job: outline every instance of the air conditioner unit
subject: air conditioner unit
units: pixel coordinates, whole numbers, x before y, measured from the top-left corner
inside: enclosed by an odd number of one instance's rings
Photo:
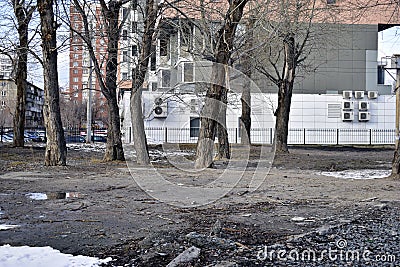
[[[364,91],[355,91],[355,97],[356,99],[360,99],[364,98]]]
[[[342,104],[342,110],[353,110],[354,108],[354,102],[352,101],[343,101]]]
[[[354,119],[354,112],[352,111],[343,111],[342,114],[342,121],[353,121]]]
[[[359,121],[369,121],[370,119],[370,112],[359,112]]]
[[[352,97],[352,91],[343,91],[342,93],[343,99],[351,99]]]
[[[376,91],[368,91],[368,98],[371,99],[376,99],[378,96],[378,92]]]
[[[360,101],[359,104],[359,110],[361,111],[365,111],[369,109],[370,107],[370,103],[367,101]]]
[[[168,107],[167,103],[163,103],[160,105],[156,105],[156,107],[154,109],[154,117],[159,118],[164,118],[168,116]]]

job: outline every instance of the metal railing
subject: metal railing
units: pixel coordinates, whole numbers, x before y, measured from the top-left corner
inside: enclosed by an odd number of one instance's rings
[[[288,136],[288,144],[293,145],[391,145],[395,143],[395,129],[344,129],[322,128],[290,128]],[[180,128],[158,127],[147,127],[145,130],[147,139],[149,143],[197,143],[198,129],[194,128]],[[272,144],[275,130],[272,128],[255,128],[251,130],[251,142],[254,144]],[[229,143],[241,143],[240,132],[238,128],[228,128]],[[132,138],[131,127],[123,129],[123,134],[124,142],[128,143],[132,142]]]

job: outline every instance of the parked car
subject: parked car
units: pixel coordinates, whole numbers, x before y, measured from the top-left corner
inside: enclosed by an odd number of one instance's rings
[[[35,142],[40,142],[45,141],[36,133],[38,132],[32,131],[25,131],[25,135],[24,133],[25,138],[28,138],[30,141]]]
[[[86,141],[84,137],[80,136],[66,136],[65,139],[66,143],[85,143]]]
[[[103,136],[98,136],[96,135],[91,137],[92,142],[101,142],[105,143],[107,142],[107,138]]]
[[[2,142],[6,142],[8,143],[13,142],[13,137],[7,134],[4,134],[0,137]]]

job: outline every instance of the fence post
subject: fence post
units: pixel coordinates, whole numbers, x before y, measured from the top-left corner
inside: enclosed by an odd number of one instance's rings
[[[336,136],[337,140],[336,144],[339,145],[339,128],[337,128],[336,131]]]
[[[4,131],[3,124],[0,129],[0,142],[3,142],[3,135]]]
[[[306,145],[306,128],[304,128],[303,131],[303,144]]]
[[[165,140],[165,143],[168,143],[168,131],[166,126],[165,128],[165,132],[164,130],[165,138],[164,136]]]
[[[372,130],[370,127],[369,132],[369,145],[372,145]]]
[[[273,128],[270,128],[270,143],[272,146],[273,142]]]
[[[238,141],[238,128],[235,128],[235,142],[237,145]]]

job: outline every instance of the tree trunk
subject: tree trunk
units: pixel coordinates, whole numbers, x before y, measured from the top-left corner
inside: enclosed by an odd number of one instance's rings
[[[106,151],[103,160],[105,161],[120,160],[124,161],[125,160],[124,156],[124,152],[122,144],[120,125],[119,108],[117,102],[116,97],[108,99],[108,123],[107,138]]]
[[[37,4],[41,22],[41,34],[42,42],[43,64],[44,86],[44,104],[43,111],[47,140],[45,154],[45,165],[49,166],[66,165],[66,147],[60,112],[59,99],[59,88],[58,83],[57,60],[56,23],[54,20],[53,5],[53,0],[38,0]]]
[[[392,172],[391,176],[396,178],[400,178],[400,153],[398,148],[396,148],[393,159],[392,164]]]
[[[204,168],[211,167],[213,162],[214,148],[214,142],[218,123],[223,120],[223,116],[221,116],[221,102],[222,94],[224,89],[223,85],[225,80],[225,68],[221,67],[221,65],[214,63],[212,67],[212,73],[211,75],[213,83],[207,91],[204,106],[201,113],[201,122],[197,146],[196,155],[195,168]]]
[[[400,128],[399,124],[400,116],[399,112],[400,112],[399,108],[400,98],[400,93],[399,89],[400,85],[400,69],[397,69],[396,74],[396,89],[397,87],[396,94],[396,126],[395,124],[396,132],[396,136],[395,149],[394,156],[392,162],[392,177],[399,178],[400,178],[400,141],[398,137],[399,137],[400,132],[399,128]]]
[[[250,86],[250,82],[246,79],[244,88],[243,89],[241,97],[241,102],[242,110],[240,120],[240,128],[241,144],[246,145],[250,145],[251,143],[251,137],[250,133],[251,127],[251,99]]]
[[[217,152],[216,158],[217,160],[226,159],[230,159],[230,149],[228,135],[226,124],[227,101],[227,90],[228,89],[224,88],[222,90],[220,112],[220,120],[217,125],[217,137],[218,135]]]
[[[146,135],[144,128],[144,123],[142,107],[142,87],[146,74],[148,70],[149,60],[151,56],[152,50],[151,48],[156,25],[157,11],[157,6],[153,0],[146,0],[144,23],[144,29],[139,58],[138,67],[132,70],[132,75],[133,79],[132,83],[130,104],[132,128],[133,132],[134,146],[136,152],[138,164],[147,165],[150,163],[147,147]]]
[[[284,62],[283,79],[279,82],[278,101],[278,106],[276,112],[275,110],[276,122],[275,129],[274,146],[276,153],[288,153],[288,144],[287,146],[288,132],[289,118],[293,86],[295,76],[296,58],[295,43],[295,39],[293,34],[287,34],[284,40]]]
[[[104,5],[103,8],[103,12],[107,15],[105,15],[108,22],[107,31],[107,37],[108,41],[107,48],[108,59],[106,65],[106,70],[105,85],[102,89],[103,93],[107,100],[108,106],[109,123],[107,135],[108,136],[107,140],[106,151],[103,160],[106,161],[120,160],[125,161],[122,143],[122,138],[120,126],[120,121],[119,110],[116,91],[117,91],[117,86],[116,79],[117,81],[118,58],[118,51],[120,35],[119,18],[119,12],[121,8],[121,2],[113,0],[115,1],[109,1],[108,11]]]
[[[250,134],[251,126],[251,88],[252,64],[251,65],[253,55],[252,51],[253,47],[253,30],[255,22],[255,18],[250,17],[246,26],[247,32],[244,46],[246,50],[242,58],[243,61],[242,66],[242,70],[245,75],[241,98],[241,104],[242,110],[240,120],[240,128],[241,144],[246,145],[251,145],[251,132]]]
[[[24,7],[24,1],[14,1],[13,3],[14,11],[18,24],[17,28],[19,40],[19,43],[17,51],[17,58],[18,58],[15,82],[17,87],[17,94],[15,110],[13,120],[13,131],[14,135],[13,140],[13,145],[17,147],[24,147],[25,112],[26,108],[27,71],[28,49],[28,28],[34,9],[33,7]]]
[[[231,56],[237,26],[243,15],[243,10],[249,0],[234,0],[229,2],[229,7],[227,11],[225,20],[222,26],[218,31],[216,37],[217,43],[215,53],[215,62],[212,69],[211,79],[212,85],[207,89],[205,104],[201,116],[201,124],[198,142],[197,144],[195,168],[206,168],[211,166],[212,164],[214,148],[214,142],[217,123],[223,121],[223,118],[226,117],[226,113],[222,115],[222,120],[217,118],[221,118],[219,113],[221,109],[220,104],[221,98],[225,89],[226,69],[220,66],[226,66]],[[222,138],[223,142],[222,146],[229,151],[229,142],[226,134],[226,138]]]
[[[147,145],[145,132],[144,127],[143,112],[142,110],[141,89],[137,89],[132,92],[131,99],[131,118],[132,122],[132,126],[134,145],[136,153],[137,159],[137,163],[143,165],[147,165],[151,163],[149,158]]]
[[[13,141],[13,146],[20,147],[24,147],[24,138],[25,122],[26,100],[26,92],[27,84],[26,80],[27,76],[27,66],[26,64],[27,56],[22,55],[21,52],[18,52],[18,62],[16,74],[16,78],[15,80],[17,88],[17,94],[15,110],[13,120],[13,134],[14,132]]]

